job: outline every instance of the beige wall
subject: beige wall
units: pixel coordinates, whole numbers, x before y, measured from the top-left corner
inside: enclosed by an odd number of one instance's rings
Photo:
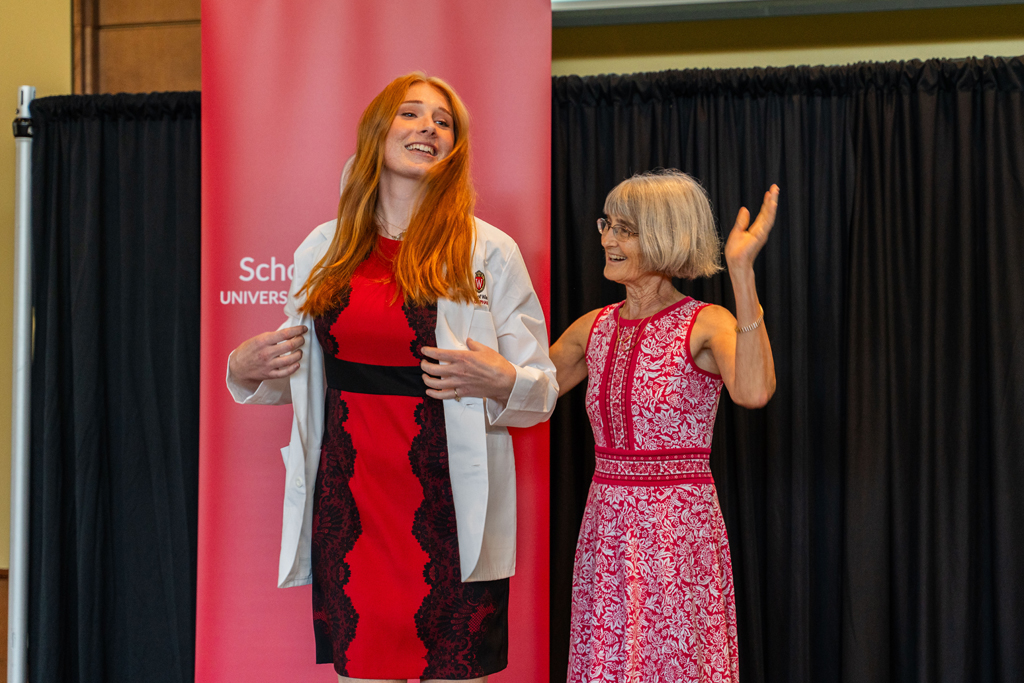
[[[0,193],[0,569],[9,567],[10,482],[11,342],[13,307],[14,184],[15,145],[10,126],[16,110],[18,85],[34,85],[37,89],[37,97],[69,93],[71,89],[71,0],[0,0],[0,115]]]
[[[553,33],[553,75],[653,72],[669,69],[841,64],[863,61],[880,61],[993,55],[998,56],[1024,55],[1024,4],[1007,6],[731,20],[556,29]]]

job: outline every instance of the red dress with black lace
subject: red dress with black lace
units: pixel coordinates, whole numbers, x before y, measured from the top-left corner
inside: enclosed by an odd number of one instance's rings
[[[601,310],[593,325],[585,354],[589,376],[586,405],[596,441],[596,467],[581,527],[574,568],[569,671],[569,683],[711,683],[738,682],[737,634],[733,583],[727,535],[708,462],[722,379],[697,367],[690,353],[690,333],[702,304],[687,297],[644,321],[619,319],[620,303]]]
[[[332,663],[340,675],[357,678],[418,678],[469,679],[497,672],[507,666],[508,580],[462,583],[442,402],[426,396],[420,368],[421,347],[435,345],[436,307],[406,306],[392,279],[392,262],[402,242],[380,238],[373,254],[360,265],[336,308],[315,321],[315,330],[324,354],[327,387],[324,432],[314,500],[312,530],[313,610],[317,663]]]

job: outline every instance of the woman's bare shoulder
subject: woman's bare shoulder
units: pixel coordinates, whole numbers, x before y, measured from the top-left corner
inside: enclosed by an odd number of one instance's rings
[[[715,327],[723,325],[730,326],[735,326],[735,318],[729,310],[722,306],[715,304],[705,304],[697,313],[697,319],[695,324],[702,324]]]
[[[589,311],[583,315],[574,322],[574,326],[579,325],[583,327],[588,331],[593,325],[596,319],[601,312],[604,311],[604,307]]]
[[[562,336],[563,339],[581,347],[585,346],[589,337],[590,331],[594,324],[598,316],[605,308],[598,308],[584,314],[571,324]]]
[[[736,321],[732,313],[724,307],[716,304],[706,304],[698,311],[695,319],[691,336],[695,340],[706,340],[718,334],[735,330]]]

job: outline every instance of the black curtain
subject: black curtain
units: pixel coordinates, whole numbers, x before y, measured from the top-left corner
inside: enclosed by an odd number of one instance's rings
[[[754,269],[777,364],[778,391],[766,409],[750,411],[732,405],[724,391],[710,458],[732,545],[737,598],[741,679],[747,683],[1020,681],[1024,672],[1024,391],[1024,63],[1020,58],[863,64],[842,67],[681,71],[621,76],[553,79],[552,237],[552,336],[557,336],[582,313],[623,298],[624,290],[602,278],[602,253],[594,224],[609,189],[631,174],[661,167],[677,167],[700,178],[709,194],[724,237],[742,204],[755,211],[772,181],[782,186],[778,222]],[[593,465],[593,443],[580,386],[560,402],[552,422],[552,681],[565,678],[573,552]],[[735,309],[727,275],[680,285],[687,294]]]
[[[33,212],[35,333],[33,354],[29,664],[33,683],[78,682],[192,681],[194,676],[195,588],[198,468],[199,269],[200,251],[200,93],[51,97],[33,101]]]

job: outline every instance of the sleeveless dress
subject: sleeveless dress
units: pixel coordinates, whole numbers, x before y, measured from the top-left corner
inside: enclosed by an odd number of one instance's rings
[[[313,324],[324,355],[327,384],[324,433],[314,496],[312,530],[312,597],[317,663],[333,663],[338,674],[358,678],[420,678],[469,679],[497,672],[507,666],[508,580],[462,583],[442,401],[426,397],[420,364],[422,347],[435,345],[436,306],[406,306],[394,283],[392,264],[402,242],[380,238],[376,250],[359,266],[336,307]]]
[[[688,297],[644,321],[619,319],[620,303],[604,308],[596,317],[585,352],[589,375],[586,404],[596,443],[596,468],[586,506],[575,557],[568,680],[572,683],[661,683],[738,681],[737,633],[731,563],[725,527],[708,461],[722,383],[720,377],[699,369],[690,354],[690,331],[702,304]]]

